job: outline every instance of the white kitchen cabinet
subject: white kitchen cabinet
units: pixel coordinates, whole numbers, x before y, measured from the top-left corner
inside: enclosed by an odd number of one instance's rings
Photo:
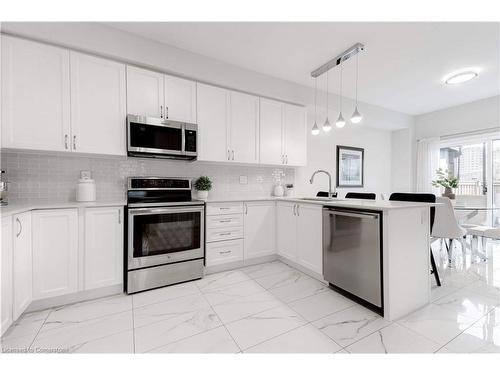
[[[13,259],[13,320],[16,321],[32,302],[32,238],[31,211],[14,216],[13,224],[14,226]]]
[[[276,218],[275,214],[275,202],[244,202],[244,260],[258,257],[276,254],[275,229]]]
[[[230,98],[229,119],[229,139],[228,148],[231,153],[230,157],[231,161],[246,163],[259,163],[259,97],[232,91],[229,94]]]
[[[13,263],[13,252],[12,229],[12,216],[2,217],[2,246],[0,256],[1,268],[0,266],[1,274],[1,298],[0,335],[4,333],[9,328],[13,321],[12,309],[13,303],[12,267]]]
[[[278,254],[286,258],[296,261],[297,257],[296,231],[297,225],[295,212],[296,204],[291,202],[277,202],[276,214],[277,230],[277,250]]]
[[[84,288],[85,290],[114,285],[122,283],[123,277],[123,211],[121,207],[102,207],[98,208],[86,208],[84,218],[85,222],[84,233]]]
[[[284,164],[283,139],[283,130],[284,104],[281,102],[273,100],[261,98],[260,101],[260,162],[263,164],[270,164],[279,165]]]
[[[53,210],[37,210],[32,213],[33,271],[33,299],[35,300],[63,295],[76,292],[78,287],[78,216],[77,209],[55,209]]]
[[[322,206],[318,205],[314,205],[300,204],[288,202],[277,202],[277,248],[278,254],[301,265],[310,270],[318,274],[322,274]]]
[[[8,36],[2,35],[1,71],[2,79],[2,147],[7,148],[60,151],[70,151],[70,98],[69,51],[64,49]]]
[[[236,240],[231,240],[207,243],[206,246],[206,263],[207,267],[215,266],[227,263],[243,261],[243,239],[234,239]]]
[[[126,136],[125,132],[126,114],[126,75],[125,65],[109,60],[75,52],[70,52],[71,89],[71,146],[73,151],[88,153],[118,155],[126,155]]]
[[[295,166],[305,166],[307,163],[307,142],[306,119],[306,111],[304,107],[288,104],[284,104],[284,144],[285,164]]]
[[[164,74],[131,66],[127,66],[127,113],[137,115],[155,117],[159,118],[164,116]]]
[[[227,147],[228,141],[228,106],[229,96],[227,90],[220,88],[203,84],[198,84],[197,89],[197,104],[198,136],[199,145],[198,150],[198,160],[207,161],[228,161],[230,158],[230,151]]]
[[[297,236],[297,259],[299,264],[319,274],[322,274],[322,250],[322,206],[316,205],[309,205],[299,204],[296,208],[297,228],[296,232]]]
[[[164,75],[164,85],[165,109],[164,116],[166,119],[191,123],[196,123],[196,82],[189,80],[167,75]]]

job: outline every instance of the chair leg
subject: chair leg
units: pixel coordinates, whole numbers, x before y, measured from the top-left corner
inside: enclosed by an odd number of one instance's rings
[[[449,244],[448,244],[445,239],[445,244],[447,249],[448,255],[448,267],[451,268],[452,266],[452,262],[453,244],[453,239],[449,239]]]
[[[438,269],[437,269],[433,253],[431,247],[430,252],[430,256],[432,271],[430,272],[434,275],[437,286],[440,287],[441,285],[440,277],[439,276]]]

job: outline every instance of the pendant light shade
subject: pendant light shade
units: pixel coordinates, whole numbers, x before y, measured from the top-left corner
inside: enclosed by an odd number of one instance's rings
[[[332,127],[329,121],[328,117],[327,117],[324,124],[323,125],[323,129],[325,132],[329,132],[330,131]]]
[[[312,128],[311,133],[313,135],[317,135],[321,132],[320,131],[317,124],[317,79],[315,77],[315,83],[314,102],[314,109],[315,113],[314,118],[314,124]]]
[[[346,122],[342,115],[341,111],[339,115],[339,116],[335,124],[336,124],[336,127],[341,128],[343,128],[345,126]]]
[[[312,135],[318,135],[320,132],[319,128],[316,122],[317,121],[315,121],[311,131]]]
[[[355,86],[356,100],[355,109],[351,117],[351,121],[353,124],[357,124],[361,122],[363,118],[361,114],[358,109],[358,59],[358,55],[356,55],[356,77]]]
[[[326,118],[322,128],[323,128],[323,131],[328,132],[330,131],[332,127],[329,121],[328,116],[328,83],[329,79],[328,72],[327,70],[326,77]]]
[[[360,123],[363,117],[358,110],[357,105],[356,105],[355,109],[351,117],[351,122],[355,124],[356,124]]]

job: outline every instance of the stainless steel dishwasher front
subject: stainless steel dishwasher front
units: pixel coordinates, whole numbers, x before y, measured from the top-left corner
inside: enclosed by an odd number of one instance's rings
[[[354,211],[331,208],[323,208],[323,276],[335,290],[383,315],[381,236],[381,212]]]

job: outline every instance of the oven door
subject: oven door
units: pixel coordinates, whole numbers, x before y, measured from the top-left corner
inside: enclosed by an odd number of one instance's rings
[[[140,208],[128,209],[128,270],[200,258],[204,257],[204,206],[199,206],[184,207]]]

